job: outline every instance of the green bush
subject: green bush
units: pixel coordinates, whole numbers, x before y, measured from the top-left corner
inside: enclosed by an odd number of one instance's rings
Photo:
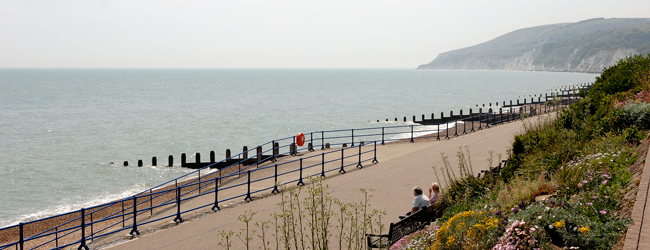
[[[615,65],[605,69],[601,75],[597,77],[589,95],[593,97],[598,97],[597,100],[609,95],[615,94],[621,92],[627,91],[631,89],[635,93],[640,91],[644,86],[639,78],[639,74],[642,74],[650,69],[650,55],[644,56],[636,55],[622,59]]]
[[[632,103],[626,105],[622,107],[621,118],[623,122],[627,125],[633,125],[643,129],[647,129],[650,128],[650,103]]]

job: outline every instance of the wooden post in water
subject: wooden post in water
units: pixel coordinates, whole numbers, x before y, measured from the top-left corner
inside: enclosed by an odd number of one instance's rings
[[[216,152],[212,151],[210,153],[210,163],[215,163],[216,161],[215,153]]]
[[[185,166],[186,164],[186,155],[187,154],[183,153],[181,155],[181,166]]]
[[[226,151],[225,155],[226,159],[228,159],[232,157],[231,154],[231,150],[230,149],[226,149]]]
[[[138,167],[142,167],[143,166],[143,162],[140,158],[140,160],[138,160]]]
[[[124,161],[123,165],[126,167],[127,165],[128,167],[128,161]]]
[[[154,155],[154,157],[152,157],[152,166],[157,166],[157,159]]]
[[[259,146],[257,148],[257,161],[260,162],[262,161],[262,148],[263,147]]]
[[[248,150],[247,146],[245,146],[243,147],[243,151],[242,158],[245,159],[243,160],[248,159]]]
[[[201,160],[200,162],[201,157],[200,153],[197,152],[195,155],[196,157],[196,162],[197,164],[201,162]]]
[[[171,167],[173,166],[173,155],[169,155],[168,160],[168,166]]]

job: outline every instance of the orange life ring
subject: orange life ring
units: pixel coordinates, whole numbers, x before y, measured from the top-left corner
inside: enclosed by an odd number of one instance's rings
[[[297,135],[296,142],[298,146],[303,146],[305,142],[305,135],[302,133],[298,133]]]

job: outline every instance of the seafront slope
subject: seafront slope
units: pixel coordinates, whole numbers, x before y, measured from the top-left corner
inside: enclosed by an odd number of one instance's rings
[[[426,190],[434,180],[445,186],[444,180],[436,180],[432,166],[443,166],[442,153],[448,156],[453,166],[456,162],[455,158],[459,147],[469,147],[475,175],[488,168],[489,151],[493,151],[495,166],[500,153],[505,160],[507,151],[511,146],[514,136],[523,130],[523,122],[519,120],[443,141],[429,140],[415,141],[415,143],[401,142],[378,146],[377,151],[378,164],[368,164],[362,169],[349,169],[347,173],[331,175],[323,182],[329,186],[331,195],[345,202],[358,201],[362,198],[359,188],[372,189],[371,209],[385,210],[387,214],[385,220],[386,224],[398,221],[397,217],[410,209],[413,197],[411,189],[415,186],[419,186]],[[272,195],[250,202],[243,202],[214,213],[208,212],[204,216],[178,224],[168,221],[163,226],[168,228],[134,238],[121,235],[94,242],[90,247],[104,249],[217,249],[221,239],[218,235],[219,230],[236,231],[245,226],[243,222],[238,221],[237,217],[245,211],[250,210],[257,212],[252,222],[272,220],[271,215],[280,211],[277,205],[280,201],[280,195]],[[524,122],[535,122],[542,117],[554,116],[552,114],[530,118]],[[241,249],[241,242],[235,238],[232,249]]]

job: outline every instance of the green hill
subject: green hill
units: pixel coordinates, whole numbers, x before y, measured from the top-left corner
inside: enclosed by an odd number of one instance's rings
[[[524,70],[557,71],[600,72],[604,68],[615,64],[619,59],[629,55],[650,53],[650,19],[615,18],[611,19],[597,18],[574,23],[553,24],[521,29],[506,34],[484,43],[469,47],[443,53],[430,63],[419,66],[418,69],[463,69],[486,70]]]

